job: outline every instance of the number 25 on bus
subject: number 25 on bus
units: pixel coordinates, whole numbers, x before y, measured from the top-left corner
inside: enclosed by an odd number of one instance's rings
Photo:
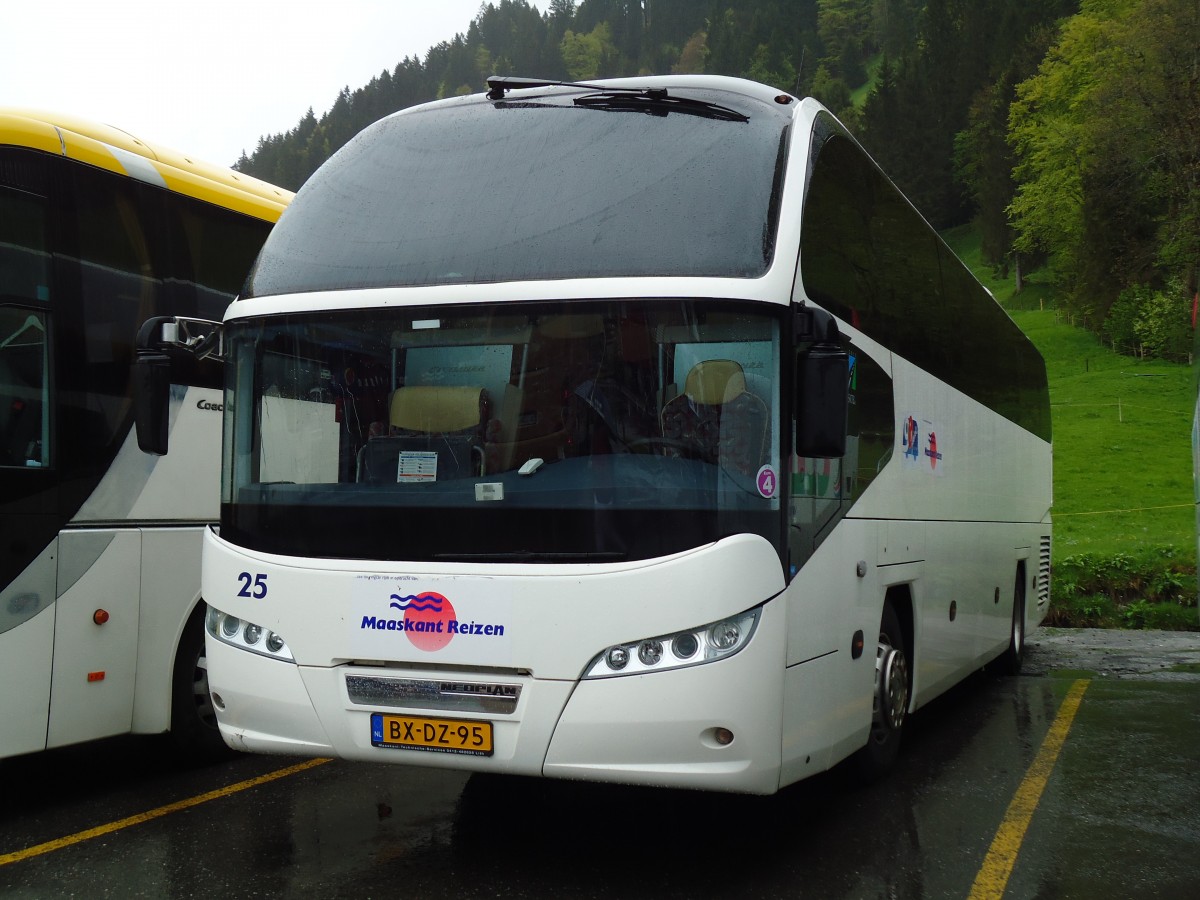
[[[893,762],[907,716],[981,665],[1019,666],[1026,632],[1046,615],[1050,542],[1051,443],[1044,364],[1030,343],[832,115],[817,104],[739,79],[673,75],[576,84],[494,77],[487,93],[406,109],[367,128],[310,178],[271,234],[218,339],[226,370],[220,528],[207,531],[203,559],[210,687],[220,729],[235,748],[472,770],[767,793],[852,757],[870,775]],[[146,344],[147,367],[160,350],[180,349],[164,335]]]

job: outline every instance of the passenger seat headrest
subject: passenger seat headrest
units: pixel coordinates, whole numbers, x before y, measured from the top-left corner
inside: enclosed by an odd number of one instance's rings
[[[389,419],[392,427],[427,433],[451,433],[480,427],[481,423],[481,411],[486,393],[481,387],[441,386],[408,386],[399,388],[393,394],[390,402]]]
[[[688,373],[685,384],[684,393],[697,404],[716,405],[729,402],[746,391],[746,382],[742,367],[735,361],[718,359],[698,362]]]

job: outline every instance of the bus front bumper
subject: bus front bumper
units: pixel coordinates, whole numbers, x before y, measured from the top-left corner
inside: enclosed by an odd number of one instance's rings
[[[347,675],[370,679],[445,680],[443,672],[363,666],[309,667],[267,658],[208,638],[209,678],[222,734],[229,746],[251,752],[320,756],[461,770],[754,793],[771,793],[778,789],[781,756],[782,652],[781,604],[768,603],[754,640],[741,652],[715,663],[633,676],[570,681],[487,673],[456,673],[455,680],[520,687],[514,710],[500,715],[429,708],[400,710],[353,700],[347,687]],[[488,756],[376,746],[372,739],[372,714],[398,714],[491,725],[494,748]]]

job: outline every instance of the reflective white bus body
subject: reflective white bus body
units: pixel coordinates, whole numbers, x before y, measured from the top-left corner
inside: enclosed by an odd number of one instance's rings
[[[905,717],[984,664],[1018,662],[1024,636],[1044,619],[1048,595],[1051,471],[1048,408],[1041,360],[970,274],[940,274],[938,285],[975,283],[977,296],[945,302],[997,327],[995,334],[959,333],[964,351],[1012,373],[1021,404],[958,362],[938,376],[942,336],[907,343],[870,310],[838,306],[836,274],[807,268],[801,248],[820,253],[820,236],[802,232],[810,203],[819,203],[813,134],[856,147],[821,106],[731,78],[682,77],[530,89],[505,96],[550,103],[610,87],[658,89],[752,111],[774,103],[787,115],[771,258],[754,277],[660,274],[356,286],[310,291],[279,288],[279,259],[303,244],[305,190],[269,240],[250,289],[226,314],[227,379],[223,525],[205,536],[202,591],[209,606],[208,671],[221,733],[237,749],[481,771],[767,793],[857,755],[869,771],[887,766]],[[849,366],[850,417],[844,455],[821,457],[792,454],[809,425],[797,408],[795,372],[818,345],[792,317],[824,307],[811,293],[826,278],[832,286],[827,311]],[[629,407],[598,451],[597,424],[581,438],[519,435],[553,416],[557,401],[530,407],[538,359],[554,375],[619,345],[624,399],[592,402]],[[396,410],[401,390],[469,386],[483,409],[472,473],[448,475],[449,425],[420,452]],[[746,459],[725,442],[675,451],[671,402],[684,394],[692,407],[736,402],[762,410],[762,451]],[[706,452],[720,453],[697,490],[717,505],[673,512],[656,505]],[[692,393],[691,371],[713,359],[738,379],[720,400]],[[401,140],[407,116],[438,114],[437,103],[364,134]],[[954,258],[914,212],[942,273]],[[562,392],[563,434],[582,388]],[[919,314],[952,337],[959,323],[926,311]],[[526,489],[546,494],[516,519]],[[515,447],[552,447],[543,455],[512,456]],[[737,631],[732,653],[710,649]],[[707,535],[689,546],[671,530]]]

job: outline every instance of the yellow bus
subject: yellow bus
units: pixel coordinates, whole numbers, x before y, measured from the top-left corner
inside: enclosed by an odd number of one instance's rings
[[[292,197],[289,191],[142,140],[116,128],[43,112],[0,108],[0,759],[122,733],[172,732],[182,745],[201,755],[223,747],[208,698],[200,591],[200,552],[203,524],[218,519],[221,387],[199,367],[171,388],[171,429],[178,451],[167,461],[139,453],[132,431],[131,363],[139,324],[155,315],[219,318],[238,290],[270,229]]]

